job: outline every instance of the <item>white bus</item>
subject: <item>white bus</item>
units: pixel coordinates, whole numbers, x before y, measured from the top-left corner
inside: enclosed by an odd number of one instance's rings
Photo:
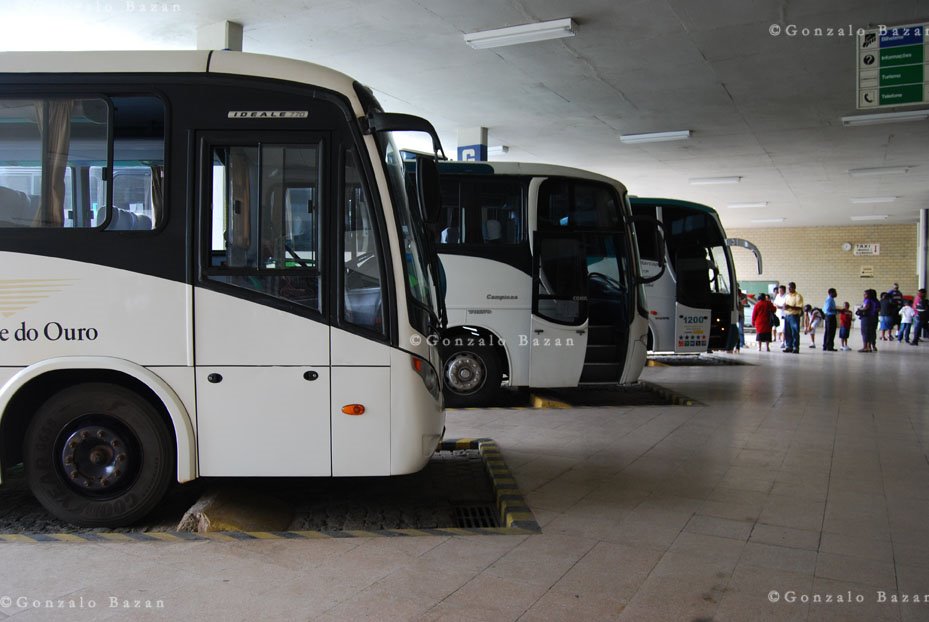
[[[572,387],[580,385],[634,383],[645,364],[647,327],[643,280],[639,273],[637,248],[624,186],[614,180],[581,170],[537,164],[440,162],[442,210],[432,227],[447,281],[448,330],[443,334],[442,351],[446,403],[451,406],[487,404],[503,384],[513,387]]]
[[[696,353],[727,348],[733,327],[741,318],[741,309],[738,298],[735,270],[725,232],[714,209],[701,204],[671,199],[630,197],[633,213],[637,216],[656,218],[664,227],[665,245],[662,249],[651,244],[652,236],[647,233],[649,224],[639,224],[639,253],[649,274],[658,271],[659,261],[664,260],[668,267],[660,278],[646,286],[649,314],[648,350],[657,352]]]
[[[432,343],[441,321],[424,222],[406,192],[403,167],[391,131],[427,131],[440,151],[434,128],[423,119],[383,113],[370,91],[342,74],[304,62],[232,52],[195,51],[144,53],[0,53],[0,462],[5,468],[22,462],[31,489],[45,507],[61,519],[85,526],[127,525],[156,506],[172,481],[185,482],[201,476],[386,476],[416,472],[427,462],[444,433],[439,353]],[[438,206],[438,171],[424,159],[419,180],[436,192],[426,203]]]

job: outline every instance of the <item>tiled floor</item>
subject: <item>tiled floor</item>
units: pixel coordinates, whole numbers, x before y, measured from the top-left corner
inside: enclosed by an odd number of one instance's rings
[[[537,411],[466,411],[449,413],[449,436],[489,436],[498,441],[545,533],[535,536],[161,544],[0,544],[0,598],[13,597],[13,606],[0,609],[0,618],[74,620],[128,617],[123,609],[109,609],[109,598],[163,600],[163,611],[131,611],[129,619],[268,620],[768,620],[929,620],[929,604],[879,602],[900,595],[929,598],[929,348],[880,344],[877,354],[805,350],[799,355],[745,353],[740,356],[756,366],[648,368],[643,377],[706,403],[707,407],[650,407]],[[55,610],[16,607],[18,595],[32,600],[94,598],[97,609]],[[844,602],[810,603],[814,597]]]

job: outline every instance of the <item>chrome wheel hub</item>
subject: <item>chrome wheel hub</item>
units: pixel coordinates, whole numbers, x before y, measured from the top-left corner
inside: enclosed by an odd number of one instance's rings
[[[460,394],[470,394],[480,389],[484,384],[486,377],[486,371],[482,359],[473,353],[469,352],[460,352],[451,357],[445,364],[445,384],[454,392]]]

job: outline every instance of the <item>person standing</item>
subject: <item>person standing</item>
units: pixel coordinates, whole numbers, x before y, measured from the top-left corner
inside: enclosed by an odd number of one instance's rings
[[[775,295],[773,300],[773,304],[776,308],[776,313],[780,323],[774,328],[775,338],[781,343],[781,349],[786,349],[786,345],[784,341],[784,337],[786,328],[785,324],[784,303],[786,299],[787,289],[785,285],[779,285],[775,291]]]
[[[752,310],[751,322],[756,331],[756,341],[760,353],[763,342],[766,347],[766,351],[770,352],[770,343],[772,339],[772,316],[776,317],[776,308],[765,293],[760,293],[756,303]]]
[[[854,316],[850,308],[850,303],[845,301],[842,309],[837,313],[839,324],[839,331],[840,349],[844,351],[849,351],[848,341],[850,334],[851,326]]]
[[[879,309],[879,320],[880,340],[885,341],[892,341],[891,332],[895,322],[895,318],[899,313],[899,309],[896,307],[893,299],[889,293],[885,292],[880,294]]]
[[[858,352],[872,352],[876,351],[876,341],[877,319],[879,315],[879,304],[872,293],[874,290],[864,290],[864,298],[857,312],[860,319],[860,330],[863,342],[863,348]]]
[[[737,326],[739,338],[739,349],[744,349],[746,345],[744,331],[744,310],[747,305],[748,307],[748,299],[746,294],[739,288],[738,291],[738,309],[739,313]]]
[[[887,292],[888,296],[891,298],[894,309],[893,314],[894,315],[893,326],[898,324],[901,317],[900,312],[905,304],[905,301],[902,292],[900,291],[898,283],[893,283],[893,287]]]
[[[916,313],[913,308],[905,302],[900,311],[900,328],[897,337],[897,342],[902,342],[904,341],[909,344],[910,342],[911,327]]]
[[[920,287],[913,303],[913,308],[916,314],[914,317],[913,336],[910,345],[918,345],[922,331],[929,319],[929,307],[926,300],[926,290]]]
[[[837,325],[837,314],[836,299],[837,291],[833,288],[828,288],[827,295],[822,310],[824,317],[824,326],[823,349],[825,351],[832,352],[836,351],[835,344],[835,337]]]
[[[784,337],[786,346],[784,351],[799,354],[799,346],[802,315],[804,311],[804,304],[802,295],[796,289],[796,284],[790,281],[787,286],[787,293],[784,302],[784,314],[785,324]]]

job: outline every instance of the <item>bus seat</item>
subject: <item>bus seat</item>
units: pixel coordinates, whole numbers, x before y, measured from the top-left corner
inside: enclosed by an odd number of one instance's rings
[[[151,219],[148,215],[142,214],[136,214],[136,221],[134,229],[139,230],[150,230],[153,228]]]
[[[120,208],[113,208],[111,219],[106,230],[115,230],[119,231],[134,230],[152,230],[152,223],[151,218],[144,214],[139,214]],[[97,222],[102,223],[106,217],[106,207],[100,207],[97,212]]]
[[[0,186],[0,220],[16,226],[31,227],[38,209],[39,197],[9,188],[4,186]]]

